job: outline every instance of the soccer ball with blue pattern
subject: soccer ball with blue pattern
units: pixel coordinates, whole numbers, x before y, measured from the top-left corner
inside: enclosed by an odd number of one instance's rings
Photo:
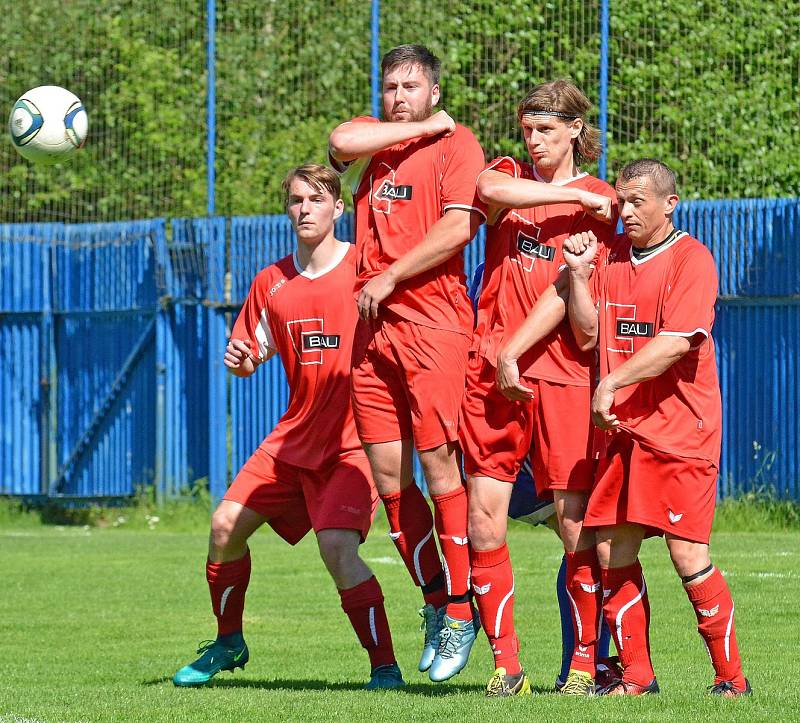
[[[78,97],[64,88],[57,86],[39,86],[23,94],[14,105],[9,120],[9,130],[14,147],[25,158],[35,163],[48,165],[66,160],[78,149],[84,145],[88,130],[88,117],[82,103]]]

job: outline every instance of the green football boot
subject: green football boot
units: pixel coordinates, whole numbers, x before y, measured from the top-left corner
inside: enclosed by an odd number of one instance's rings
[[[197,651],[201,656],[196,660],[180,669],[173,678],[174,685],[182,687],[191,687],[205,685],[214,675],[223,670],[233,671],[237,668],[244,668],[249,659],[249,651],[243,639],[240,645],[228,646],[218,641],[209,640],[201,643]]]
[[[370,680],[363,688],[367,690],[389,690],[403,687],[406,685],[398,665],[394,663],[379,666],[372,670]]]

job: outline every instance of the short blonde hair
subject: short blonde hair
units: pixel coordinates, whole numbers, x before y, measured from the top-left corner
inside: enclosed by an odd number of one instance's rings
[[[297,177],[319,191],[327,191],[337,202],[341,197],[341,183],[338,175],[330,168],[324,165],[310,163],[296,167],[289,171],[283,180],[282,187],[284,198],[284,206],[288,206],[291,184]]]

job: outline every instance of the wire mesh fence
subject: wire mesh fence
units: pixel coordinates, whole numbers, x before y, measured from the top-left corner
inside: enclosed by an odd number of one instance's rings
[[[796,196],[800,191],[800,0],[745,2],[610,0],[609,53],[601,56],[601,3],[464,0],[380,0],[378,45],[381,53],[402,42],[425,42],[443,59],[443,104],[458,120],[475,130],[488,155],[524,152],[516,126],[515,105],[534,83],[562,76],[572,77],[597,104],[601,65],[609,66],[608,165],[610,176],[626,159],[655,154],[677,168],[684,197],[699,198]],[[82,97],[91,122],[87,147],[70,163],[49,168],[34,166],[17,157],[7,136],[0,143],[0,221],[104,221],[128,218],[200,216],[207,212],[207,2],[203,0],[113,0],[109,2],[41,0],[33,5],[8,4],[0,28],[0,107],[5,115],[23,91],[40,84],[64,85]],[[327,134],[338,121],[370,111],[371,12],[378,0],[236,0],[216,0],[216,207],[218,215],[245,215],[281,212],[280,179],[288,168],[303,161],[324,161]]]

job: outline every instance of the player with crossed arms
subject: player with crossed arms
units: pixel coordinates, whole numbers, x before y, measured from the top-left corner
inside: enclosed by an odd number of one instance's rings
[[[173,681],[178,686],[202,686],[220,671],[244,667],[250,655],[242,634],[242,615],[251,567],[247,540],[266,521],[288,544],[297,544],[311,528],[315,531],[321,557],[338,590],[342,607],[370,659],[371,677],[367,689],[395,688],[405,685],[395,658],[380,585],[357,552],[367,535],[378,501],[368,462],[357,436],[350,403],[350,361],[358,310],[349,302],[355,281],[356,258],[355,247],[334,237],[334,221],[343,213],[339,177],[329,168],[311,164],[291,170],[283,182],[287,212],[297,238],[297,251],[262,270],[254,280],[227,345],[224,361],[232,375],[246,378],[275,353],[280,355],[291,393],[287,411],[242,468],[213,515],[206,574],[218,628],[217,638],[200,647],[200,658],[176,672]]]
[[[458,462],[458,423],[473,316],[466,292],[462,252],[484,219],[484,205],[476,196],[476,179],[484,164],[483,152],[473,134],[443,111],[433,112],[440,98],[440,61],[426,47],[406,44],[390,51],[382,60],[384,121],[363,116],[339,125],[330,136],[330,157],[335,166],[344,171],[353,191],[356,225],[357,273],[356,295],[360,318],[353,354],[352,389],[355,418],[390,525],[390,534],[415,584],[422,588],[425,641],[418,668],[435,681],[447,680],[464,668],[478,628],[470,601],[470,569],[467,528],[467,499]],[[416,447],[434,507],[435,524],[427,502],[412,478],[412,451]],[[441,564],[433,532],[434,523],[445,563]]]
[[[637,555],[644,537],[663,534],[674,566],[692,606],[716,675],[710,693],[730,698],[752,692],[744,676],[736,640],[733,599],[723,575],[710,561],[709,542],[715,506],[721,439],[721,399],[711,330],[717,293],[717,271],[711,254],[699,241],[674,227],[672,217],[678,201],[674,173],[658,160],[642,159],[624,166],[615,185],[625,234],[618,236],[605,255],[599,249],[594,233],[578,233],[565,241],[565,258],[569,268],[569,319],[582,349],[599,348],[601,379],[592,399],[591,412],[595,425],[604,432],[596,481],[583,524],[596,530],[606,618],[613,633],[624,671],[622,678],[600,692],[609,695],[637,695],[659,692],[650,656],[648,592]]]
[[[559,80],[535,86],[519,104],[518,118],[530,158],[524,162],[505,156],[492,161],[478,178],[479,195],[488,205],[486,263],[468,369],[462,416],[461,439],[470,495],[469,526],[472,549],[472,575],[476,601],[495,656],[495,672],[486,688],[489,696],[521,695],[531,690],[521,665],[513,615],[514,578],[506,540],[506,521],[513,484],[529,450],[538,494],[554,498],[559,531],[566,553],[566,583],[576,633],[570,672],[561,690],[566,693],[587,694],[594,686],[600,602],[599,581],[594,582],[591,570],[597,566],[593,535],[582,530],[583,509],[592,483],[590,388],[593,354],[579,350],[561,308],[561,319],[550,334],[538,340],[526,354],[515,358],[516,385],[510,389],[495,384],[505,371],[500,352],[540,299],[552,296],[564,266],[562,243],[572,232],[592,229],[599,237],[610,240],[616,220],[616,200],[611,186],[579,169],[579,162],[596,160],[600,151],[597,132],[584,119],[591,105],[581,91],[569,81]]]

